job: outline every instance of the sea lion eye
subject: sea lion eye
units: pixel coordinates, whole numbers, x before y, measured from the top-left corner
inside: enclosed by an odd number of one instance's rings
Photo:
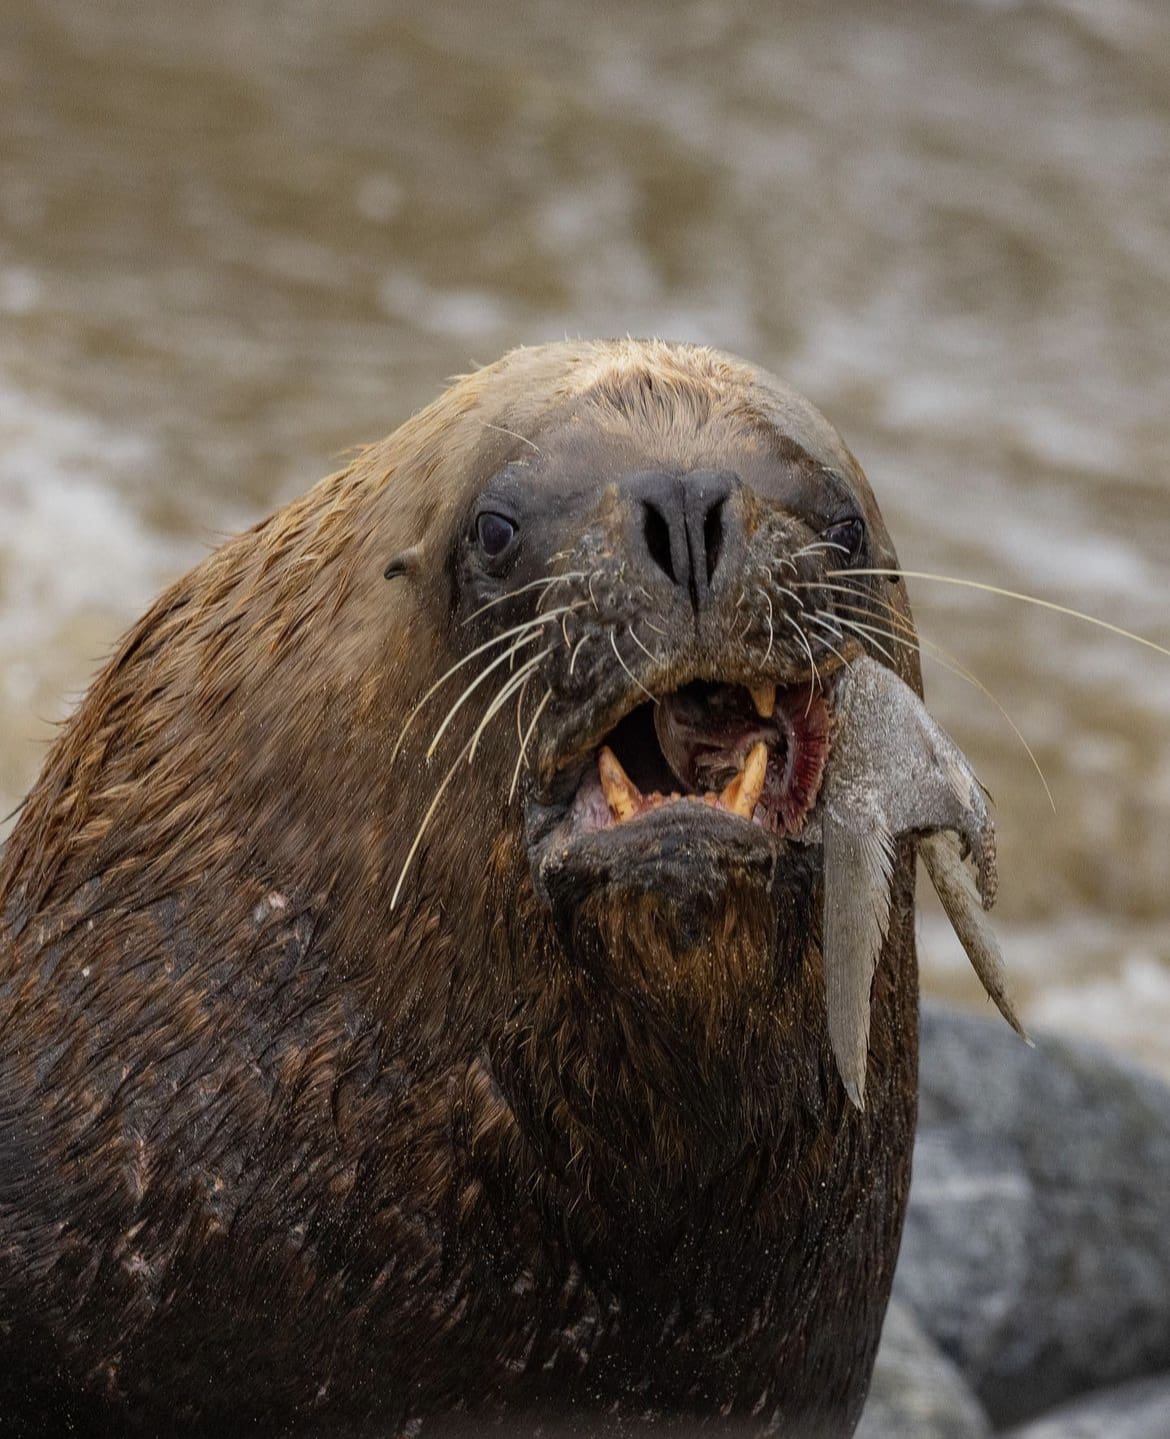
[[[476,522],[476,535],[480,546],[486,556],[493,559],[501,556],[515,538],[518,529],[515,523],[506,516],[497,512],[485,511],[478,516]]]
[[[859,517],[852,517],[836,522],[823,531],[823,540],[835,548],[830,554],[831,559],[839,557],[841,562],[851,565],[856,563],[861,556],[865,538],[865,524]]]

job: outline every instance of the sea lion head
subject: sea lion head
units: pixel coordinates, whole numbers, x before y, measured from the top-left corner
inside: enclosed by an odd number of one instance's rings
[[[549,924],[562,956],[604,985],[693,1029],[767,999],[782,981],[783,955],[798,969],[813,930],[817,858],[794,840],[815,801],[832,735],[823,684],[845,657],[868,642],[866,624],[889,631],[891,598],[905,610],[903,597],[882,580],[833,572],[893,567],[896,559],[870,486],[838,434],[810,404],[772,376],[708,348],[627,341],[523,349],[469,378],[441,403],[450,414],[431,481],[416,492],[431,505],[430,522],[388,569],[441,624],[431,677],[403,688],[404,713],[394,761],[429,783],[395,881],[396,903],[407,902],[437,857],[456,855],[465,887],[488,869],[496,877],[495,902],[525,923],[507,925],[512,951],[547,945]],[[492,853],[466,854],[451,828],[493,838]]]

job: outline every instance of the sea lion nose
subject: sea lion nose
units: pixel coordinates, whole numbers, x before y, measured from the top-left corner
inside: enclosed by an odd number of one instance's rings
[[[655,471],[631,477],[630,489],[641,507],[640,530],[644,559],[688,594],[696,614],[706,602],[717,572],[725,541],[726,503],[738,483],[736,476],[728,472],[707,470],[681,475]]]

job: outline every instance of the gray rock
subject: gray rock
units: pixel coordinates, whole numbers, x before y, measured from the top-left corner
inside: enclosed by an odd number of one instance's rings
[[[1091,1045],[1045,1037],[1031,1051],[1004,1025],[927,1006],[923,1014],[920,1120],[910,1204],[895,1292],[964,1376],[998,1427],[1030,1418],[1075,1395],[1170,1368],[1170,1088]]]
[[[1135,1383],[1094,1394],[1065,1406],[1024,1427],[1012,1431],[1005,1439],[1166,1439],[1170,1434],[1170,1376]]]
[[[944,1356],[919,1326],[908,1309],[895,1301],[887,1312],[869,1397],[855,1439],[973,1439],[984,1439],[992,1432],[986,1416],[954,1364]]]

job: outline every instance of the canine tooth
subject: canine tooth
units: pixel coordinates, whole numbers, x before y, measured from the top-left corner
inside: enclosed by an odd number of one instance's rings
[[[604,796],[609,807],[618,822],[626,820],[637,812],[642,797],[636,786],[629,778],[614,754],[608,747],[602,747],[598,759],[599,778]]]
[[[764,718],[771,718],[775,711],[775,696],[776,688],[775,684],[761,684],[749,687],[749,692],[758,715]]]
[[[762,741],[758,741],[749,752],[744,767],[726,787],[719,796],[721,806],[746,819],[751,818],[761,795],[765,779],[767,766],[767,745]]]

